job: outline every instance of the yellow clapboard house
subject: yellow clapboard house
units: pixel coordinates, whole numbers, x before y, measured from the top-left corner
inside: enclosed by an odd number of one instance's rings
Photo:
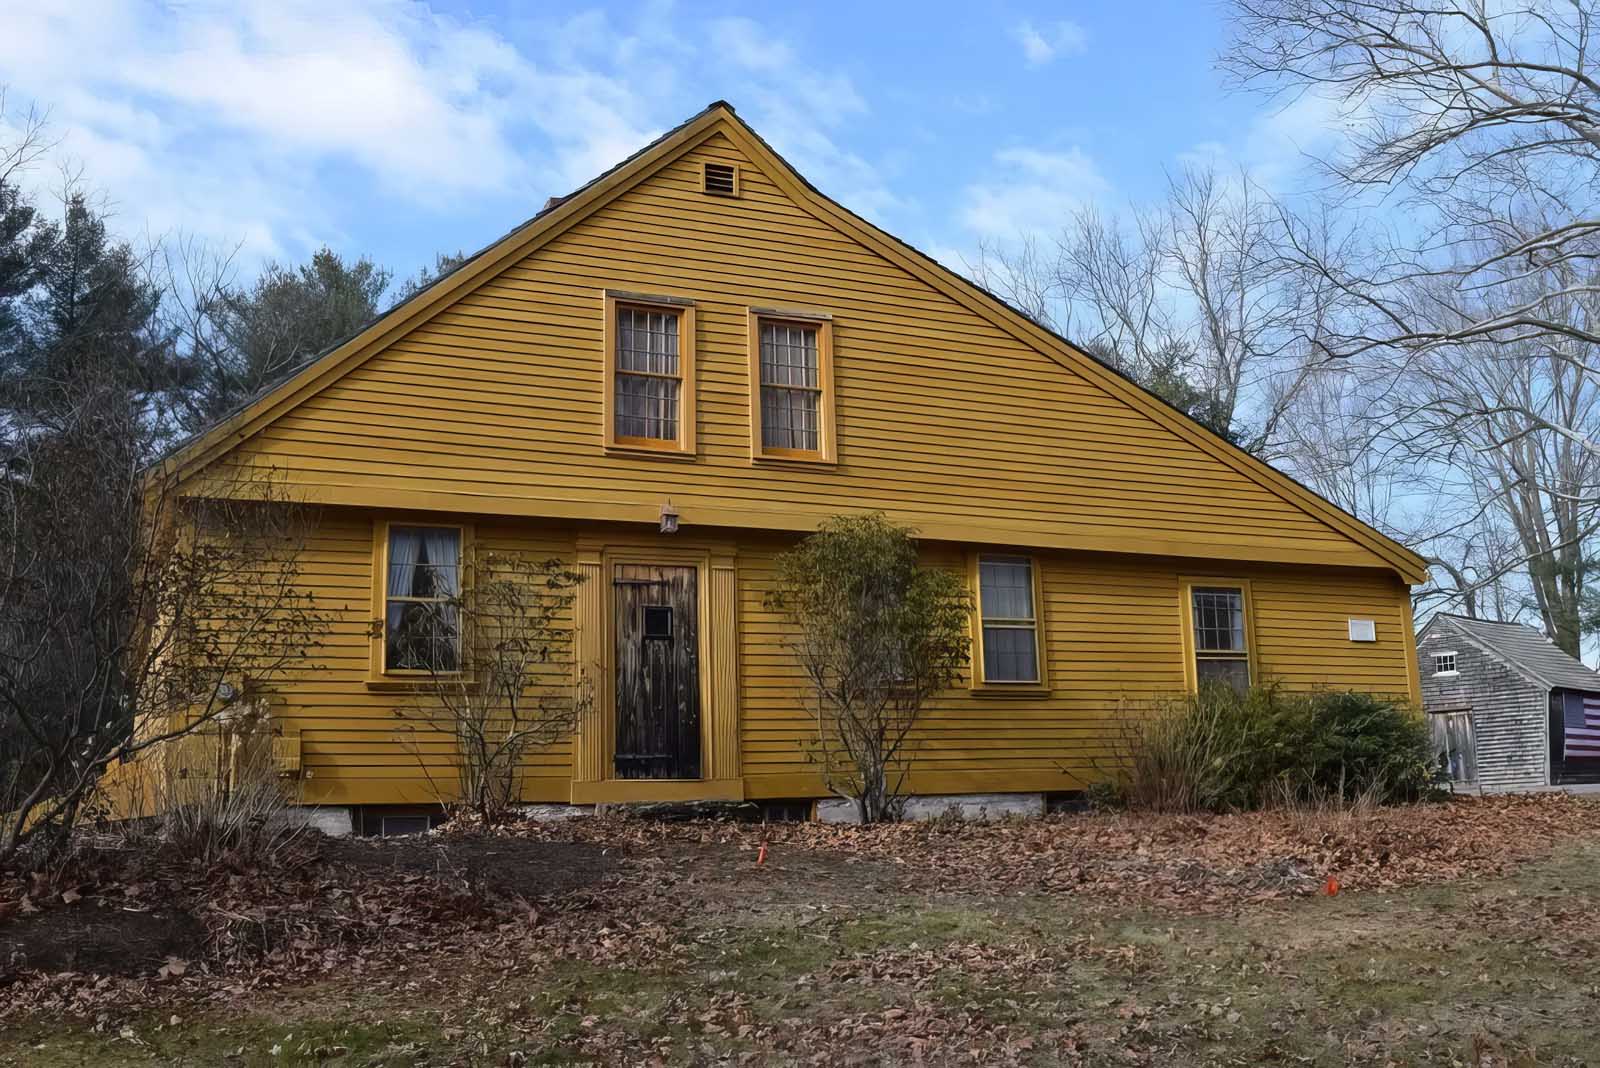
[[[775,556],[830,515],[876,509],[918,531],[930,563],[962,569],[981,595],[969,680],[936,702],[916,736],[910,790],[925,795],[1074,792],[1102,774],[1119,707],[1180,693],[1206,676],[1419,697],[1408,588],[1424,579],[1423,560],[1190,420],[959,276],[823,196],[720,102],[517,229],[187,446],[171,462],[191,480],[223,460],[267,467],[321,515],[303,571],[335,623],[316,664],[276,684],[271,700],[306,801],[340,807],[434,802],[451,757],[436,751],[436,776],[397,738],[395,710],[409,681],[387,663],[384,619],[415,590],[404,576],[485,548],[561,556],[586,577],[571,615],[576,666],[599,684],[579,732],[539,756],[524,783],[529,802],[819,798],[825,791],[806,754],[808,723],[800,681],[779,622],[762,607]],[[696,719],[659,725],[679,740],[672,753],[646,752],[627,725],[671,712],[630,707],[634,644],[664,638],[694,648],[674,682]]]

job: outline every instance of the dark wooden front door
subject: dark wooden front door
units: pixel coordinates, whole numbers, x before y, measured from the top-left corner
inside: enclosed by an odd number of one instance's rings
[[[620,778],[698,779],[701,774],[697,623],[698,613],[696,568],[679,566],[617,565],[613,574],[616,647],[615,711],[616,715],[615,775]]]

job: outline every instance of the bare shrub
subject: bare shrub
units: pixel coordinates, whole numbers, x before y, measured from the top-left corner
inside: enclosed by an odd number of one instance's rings
[[[431,781],[430,747],[447,741],[457,761],[454,788],[434,782],[435,793],[446,807],[464,808],[489,824],[500,822],[520,799],[529,755],[572,735],[593,696],[587,679],[575,680],[568,618],[582,576],[557,559],[532,559],[513,553],[481,553],[465,562],[470,581],[454,596],[416,609],[402,624],[408,643],[422,651],[428,672],[412,707],[397,709],[408,742]]]
[[[290,499],[271,472],[227,468],[185,485],[163,469],[141,470],[127,443],[139,418],[116,396],[91,394],[52,428],[16,439],[16,465],[0,485],[0,618],[0,864],[27,848],[48,853],[64,849],[81,814],[90,809],[107,768],[131,766],[147,750],[205,728],[239,704],[265,698],[285,671],[304,670],[328,623],[301,581],[301,559],[316,513]]]
[[[147,822],[161,850],[177,858],[209,865],[226,861],[246,865],[271,865],[304,831],[304,823],[294,818],[299,791],[279,772],[272,719],[263,703],[245,703],[220,715],[204,728],[170,740],[148,754],[150,796],[141,801],[153,818]]]

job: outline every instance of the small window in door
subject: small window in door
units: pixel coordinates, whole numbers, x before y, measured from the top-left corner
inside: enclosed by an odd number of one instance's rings
[[[643,617],[643,637],[647,640],[671,640],[673,631],[673,610],[671,606],[657,605],[648,605],[642,607]]]

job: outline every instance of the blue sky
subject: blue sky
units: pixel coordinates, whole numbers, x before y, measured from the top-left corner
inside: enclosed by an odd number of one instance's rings
[[[1270,186],[1293,182],[1305,150],[1328,135],[1327,116],[1312,103],[1286,109],[1225,89],[1212,63],[1226,36],[1219,9],[1207,3],[807,4],[459,4],[348,0],[239,4],[10,0],[0,44],[0,76],[12,121],[32,102],[49,110],[59,154],[113,200],[124,233],[159,236],[181,231],[239,248],[242,266],[270,257],[298,261],[320,244],[371,256],[407,275],[439,251],[474,250],[714,99],[724,98],[824,191],[923,249],[954,262],[984,240],[1052,230],[1072,207],[1094,199],[1112,208],[1159,194],[1165,172],[1201,156],[1244,167]],[[32,180],[47,189],[57,174],[44,168]]]

